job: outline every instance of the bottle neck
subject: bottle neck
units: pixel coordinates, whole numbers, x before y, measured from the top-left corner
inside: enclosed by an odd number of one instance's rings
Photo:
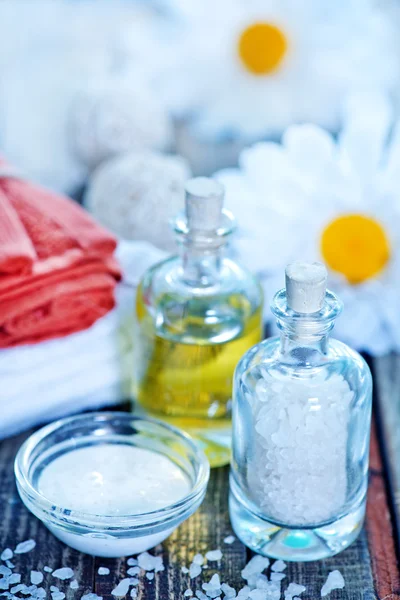
[[[327,289],[324,303],[320,311],[310,314],[298,313],[287,307],[286,290],[281,290],[275,296],[271,308],[277,320],[277,324],[281,332],[280,349],[282,356],[290,362],[294,362],[298,364],[309,365],[326,355],[329,350],[329,335],[334,326],[335,320],[342,310],[342,304],[332,292]]]
[[[308,362],[317,355],[326,355],[328,351],[329,341],[329,333],[332,327],[327,328],[325,327],[319,330],[309,331],[300,330],[289,327],[281,326],[280,341],[280,350],[282,355],[298,360]]]
[[[221,270],[223,246],[206,248],[196,246],[196,244],[187,243],[182,245],[181,251],[182,269],[182,277],[185,283],[193,287],[207,287],[216,285],[219,281],[221,277]]]
[[[186,285],[201,288],[215,286],[220,282],[222,275],[222,259],[225,247],[234,230],[234,221],[232,216],[229,211],[223,210],[221,214],[221,225],[216,229],[203,230],[195,229],[190,229],[185,215],[179,215],[173,224],[174,231],[177,237],[177,242],[180,249],[181,265],[180,276]]]

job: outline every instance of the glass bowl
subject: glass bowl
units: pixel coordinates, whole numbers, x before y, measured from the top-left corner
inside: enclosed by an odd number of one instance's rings
[[[29,437],[21,447],[16,457],[14,467],[18,491],[26,507],[47,526],[52,533],[66,544],[84,553],[106,557],[117,557],[140,553],[162,542],[185,520],[196,511],[204,498],[209,477],[209,465],[205,455],[188,435],[173,427],[153,419],[120,412],[97,412],[61,419],[42,428]],[[153,451],[167,457],[185,473],[191,484],[190,492],[178,501],[159,510],[139,514],[117,515],[92,514],[70,509],[66,506],[57,506],[40,492],[38,485],[41,473],[56,458],[77,449],[106,443],[124,444]]]

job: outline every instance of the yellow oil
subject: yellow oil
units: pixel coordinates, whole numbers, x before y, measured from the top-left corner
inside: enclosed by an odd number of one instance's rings
[[[215,328],[208,326],[195,310],[181,315],[161,329],[157,328],[147,311],[139,289],[137,304],[137,331],[136,342],[138,349],[135,360],[137,373],[135,395],[146,412],[186,431],[198,439],[213,466],[220,466],[230,461],[232,379],[236,365],[246,351],[262,339],[262,317],[260,307],[251,314],[246,314],[248,301],[242,296],[230,296],[228,301],[230,309],[240,310],[241,328],[227,341],[222,325],[215,336]]]

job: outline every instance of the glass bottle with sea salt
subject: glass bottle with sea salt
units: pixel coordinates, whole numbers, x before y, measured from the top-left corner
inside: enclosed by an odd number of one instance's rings
[[[233,419],[233,452],[230,482],[230,515],[235,532],[246,545],[256,552],[284,560],[303,561],[316,560],[336,554],[355,540],[359,533],[364,519],[368,476],[368,459],[372,389],[371,372],[361,356],[346,345],[328,336],[343,305],[334,294],[326,289],[327,272],[321,263],[298,263],[288,265],[286,272],[286,288],[276,294],[272,304],[272,310],[281,333],[279,337],[264,341],[247,352],[237,366],[234,384]]]
[[[156,265],[145,274],[137,291],[135,353],[135,395],[142,408],[149,414],[181,428],[195,436],[205,451],[212,466],[218,466],[229,462],[231,441],[231,403],[233,375],[237,363],[245,352],[262,339],[262,292],[260,286],[251,273],[242,268],[225,254],[225,248],[234,228],[233,216],[223,208],[224,188],[215,180],[202,177],[189,180],[186,186],[185,211],[175,219],[173,226],[180,251],[178,256],[174,256]]]

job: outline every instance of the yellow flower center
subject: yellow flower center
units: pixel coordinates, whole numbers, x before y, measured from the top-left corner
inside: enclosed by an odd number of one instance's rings
[[[341,216],[332,221],[323,231],[321,241],[321,249],[324,260],[331,269],[344,275],[350,283],[355,284],[360,283],[372,277],[381,271],[387,264],[390,258],[391,250],[388,238],[381,224],[372,218],[359,214]]]
[[[266,75],[271,73],[279,67],[287,51],[287,41],[283,32],[276,26],[270,23],[264,22],[258,22],[249,26],[241,33],[238,44],[238,53],[243,64],[250,73],[257,75]]]

